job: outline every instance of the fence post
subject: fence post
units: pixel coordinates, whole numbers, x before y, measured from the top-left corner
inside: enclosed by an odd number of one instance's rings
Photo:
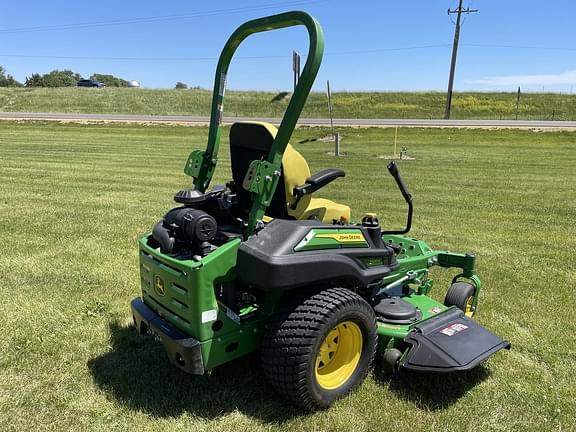
[[[335,150],[335,156],[340,156],[340,136],[339,132],[336,132],[334,136]]]
[[[396,125],[395,129],[394,138],[394,149],[393,158],[396,158],[397,152],[397,136],[398,128]]]
[[[335,134],[333,119],[333,108],[332,101],[331,97],[330,84],[329,80],[327,80],[327,90],[328,104],[328,108],[330,119],[332,137],[334,138]]]
[[[519,85],[517,92],[516,105],[516,120],[518,120],[519,106],[520,96],[521,90]]]

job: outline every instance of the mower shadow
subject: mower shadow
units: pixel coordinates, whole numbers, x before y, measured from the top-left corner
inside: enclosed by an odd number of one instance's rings
[[[375,368],[374,377],[377,382],[386,387],[400,398],[414,403],[417,408],[432,411],[442,410],[454,404],[470,390],[490,376],[490,372],[485,366],[481,365],[471,370],[446,374],[420,373],[403,370],[400,374],[392,375],[386,374],[380,367]]]
[[[110,325],[110,341],[112,349],[99,357],[89,360],[87,364],[97,386],[130,408],[158,417],[174,417],[186,412],[207,419],[214,419],[236,410],[267,422],[278,423],[303,415],[302,411],[290,406],[279,398],[265,381],[256,356],[250,356],[217,368],[211,376],[191,376],[177,369],[170,364],[161,344],[148,337],[140,337],[133,325],[127,328],[113,321]]]
[[[116,322],[109,324],[111,350],[96,358],[89,360],[87,364],[97,386],[128,407],[156,417],[175,417],[187,412],[206,419],[214,419],[237,410],[249,416],[271,423],[279,423],[307,414],[283,401],[265,381],[257,356],[249,356],[217,368],[211,376],[191,376],[170,365],[162,345],[149,337],[141,337],[133,326],[125,327]],[[489,370],[482,365],[470,371],[448,374],[429,374],[405,372],[393,376],[387,375],[377,366],[373,374],[375,381],[401,398],[414,403],[417,408],[433,411],[444,409],[455,403],[472,388],[490,376]]]

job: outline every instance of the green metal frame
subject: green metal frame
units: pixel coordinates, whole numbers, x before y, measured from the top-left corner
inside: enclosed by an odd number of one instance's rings
[[[481,282],[479,277],[475,273],[475,264],[476,256],[470,253],[465,254],[431,249],[426,242],[402,235],[383,235],[385,241],[397,244],[402,248],[401,252],[397,257],[400,264],[400,270],[382,280],[387,284],[393,282],[403,276],[409,271],[415,271],[420,278],[428,267],[436,265],[445,268],[457,268],[462,270],[459,274],[454,277],[452,283],[464,278],[474,286],[474,297],[472,306],[475,311],[481,289]],[[426,285],[421,285],[421,294],[427,295],[431,288],[427,288]]]
[[[248,190],[254,193],[254,199],[248,222],[248,233],[253,234],[258,220],[261,220],[273,196],[279,179],[282,157],[315,79],[322,60],[324,45],[323,31],[319,23],[307,13],[295,11],[249,21],[239,27],[226,42],[218,61],[215,77],[207,149],[203,151],[196,150],[191,154],[184,171],[193,177],[195,188],[204,193],[210,183],[217,161],[217,157],[221,136],[221,128],[228,68],[236,49],[248,36],[258,33],[301,25],[306,27],[309,37],[309,48],[306,63],[281,122],[275,139],[266,161],[253,161],[246,178],[251,180],[243,185]]]

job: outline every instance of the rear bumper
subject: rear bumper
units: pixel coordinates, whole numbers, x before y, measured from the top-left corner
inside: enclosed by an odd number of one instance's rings
[[[401,367],[416,371],[439,372],[447,372],[472,369],[492,355],[502,349],[509,349],[511,345],[508,341],[502,339],[465,316],[461,310],[454,308],[434,318],[424,321],[405,337],[404,341],[412,347],[401,360]]]
[[[195,339],[190,337],[161,317],[144,303],[141,298],[134,298],[131,303],[131,309],[135,325],[140,334],[151,334],[161,341],[172,364],[184,371],[191,374],[201,375],[205,372],[200,342]]]

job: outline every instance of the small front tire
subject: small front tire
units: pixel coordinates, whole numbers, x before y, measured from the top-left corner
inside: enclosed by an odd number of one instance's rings
[[[382,359],[382,365],[385,372],[389,374],[393,374],[399,371],[400,364],[400,360],[403,355],[401,351],[395,348],[385,349]]]
[[[475,294],[475,287],[467,282],[456,282],[451,285],[445,297],[444,304],[447,306],[455,306],[463,311],[467,317],[471,318],[476,313],[476,307],[474,306]]]

